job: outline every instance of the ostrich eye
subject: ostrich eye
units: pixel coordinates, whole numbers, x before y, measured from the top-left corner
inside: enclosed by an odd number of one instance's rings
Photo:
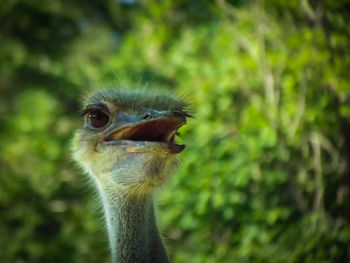
[[[105,113],[102,111],[98,110],[94,110],[94,111],[89,112],[87,116],[88,124],[89,122],[90,127],[95,128],[101,128],[105,126],[108,122],[109,120],[109,116]]]

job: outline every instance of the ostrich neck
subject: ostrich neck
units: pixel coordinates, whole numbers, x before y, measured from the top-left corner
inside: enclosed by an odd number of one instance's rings
[[[100,196],[103,202],[103,207],[105,215],[113,263],[143,263],[152,262],[156,263],[161,262],[169,262],[168,258],[157,227],[154,210],[153,201],[152,196],[138,197],[131,197],[125,194],[118,193],[105,188],[97,182]]]

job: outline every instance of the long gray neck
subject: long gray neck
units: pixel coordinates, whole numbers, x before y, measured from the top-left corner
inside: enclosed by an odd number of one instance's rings
[[[131,197],[126,194],[116,193],[104,188],[100,185],[98,185],[99,192],[103,202],[103,206],[106,220],[113,263],[145,263],[152,262],[157,263],[169,262],[166,252],[157,228],[152,197],[151,196],[139,197]]]

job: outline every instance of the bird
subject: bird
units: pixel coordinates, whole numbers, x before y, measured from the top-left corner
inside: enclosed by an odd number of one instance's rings
[[[189,104],[183,99],[167,93],[145,88],[122,88],[101,88],[88,93],[82,100],[83,108],[81,114],[84,120],[82,127],[77,130],[73,139],[72,154],[74,159],[89,176],[92,180],[102,204],[112,259],[112,263],[148,263],[169,262],[169,258],[157,225],[155,210],[154,194],[156,189],[163,185],[175,170],[178,165],[177,155],[185,150],[185,145],[178,144],[175,139],[178,134],[178,129],[186,124],[188,118],[193,116],[188,111]]]

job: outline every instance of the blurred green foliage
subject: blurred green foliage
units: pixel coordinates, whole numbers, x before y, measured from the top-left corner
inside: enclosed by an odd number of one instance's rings
[[[349,262],[350,226],[349,186],[350,182],[350,76],[349,33],[350,5],[348,1],[283,1],[197,0],[183,1],[118,1],[114,0],[78,2],[74,1],[4,0],[0,8],[0,247],[0,262],[109,262],[109,257],[100,208],[90,187],[70,159],[69,144],[72,133],[80,124],[77,100],[81,90],[96,85],[112,84],[117,79],[132,78],[168,87],[171,92],[186,95],[192,103],[196,118],[180,131],[188,148],[181,156],[181,168],[159,194],[159,220],[173,262]]]

